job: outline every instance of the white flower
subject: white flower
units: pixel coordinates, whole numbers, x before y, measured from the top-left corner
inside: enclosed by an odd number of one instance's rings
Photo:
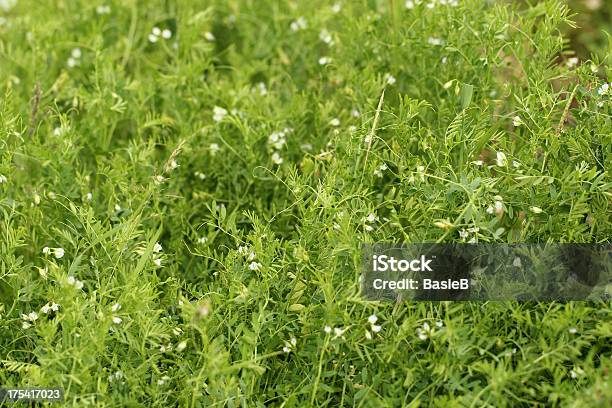
[[[396,78],[390,74],[386,74],[385,76],[385,80],[388,85],[394,85],[396,82]]]
[[[327,324],[324,328],[324,332],[328,334],[330,334],[332,330],[332,328],[328,325]]]
[[[356,118],[360,117],[361,114],[359,110],[355,108],[354,107],[351,111],[351,115]]]
[[[67,64],[69,68],[72,68],[78,65],[78,61],[75,59],[71,57],[69,57],[67,61]]]
[[[443,40],[439,38],[433,37],[429,37],[428,40],[428,42],[430,45],[439,46],[443,44]]]
[[[158,242],[156,242],[153,248],[153,252],[158,253],[162,251],[162,247],[160,243]]]
[[[284,351],[282,352],[289,353],[290,353],[291,349],[287,346],[284,346],[282,350]]]
[[[611,84],[605,83],[599,88],[598,88],[597,92],[600,96],[608,94],[611,88]]]
[[[70,285],[74,285],[76,282],[76,280],[74,276],[68,276],[67,281],[68,284]]]
[[[329,57],[320,57],[318,61],[319,65],[326,65],[331,63],[332,59]]]
[[[81,58],[82,54],[81,49],[79,48],[73,48],[71,52],[71,56],[76,59],[77,59]]]
[[[439,328],[443,327],[444,323],[442,321],[438,321],[435,323],[438,328]]]
[[[8,181],[7,177],[3,175],[0,175],[0,184],[7,183]]]
[[[176,347],[176,351],[181,352],[185,349],[187,345],[187,341],[183,340],[184,341],[179,342]]]
[[[570,373],[571,378],[575,379],[576,377],[577,379],[578,375],[574,370],[571,370]]]
[[[118,316],[113,316],[112,318],[112,322],[117,325],[122,323],[122,318]]]
[[[459,231],[459,234],[460,238],[464,239],[468,237],[469,235],[467,230],[463,229]]]
[[[335,3],[331,8],[333,13],[339,13],[341,11],[342,5],[339,3]]]
[[[538,214],[542,213],[544,211],[541,208],[534,206],[530,208],[533,213]]]
[[[152,34],[156,36],[160,36],[161,34],[161,29],[159,27],[155,26],[152,29]]]
[[[479,166],[483,166],[484,163],[483,160],[477,160],[473,162],[475,165],[481,167]]]
[[[573,327],[571,328],[567,331],[571,334],[576,334],[577,332],[577,328]]]
[[[209,150],[212,155],[214,155],[218,152],[220,151],[220,146],[216,143],[211,143],[209,146]]]
[[[214,106],[213,111],[213,119],[215,122],[219,122],[223,120],[228,113],[228,111],[222,107]]]
[[[344,330],[341,328],[336,327],[336,328],[332,329],[334,330],[335,337],[341,337],[343,334],[345,330]]]
[[[153,34],[149,34],[148,37],[149,42],[154,43],[156,43],[158,40],[158,36],[157,36]]]
[[[496,213],[500,213],[503,209],[503,203],[500,201],[495,201],[494,207],[495,205],[495,211]]]
[[[379,325],[373,325],[371,326],[372,332],[377,333],[381,331],[381,326]]]
[[[405,3],[405,7],[410,10],[414,9],[415,5],[414,1],[412,0],[407,0]]]
[[[121,304],[117,303],[116,303],[111,307],[111,310],[112,312],[116,312],[122,308]]]
[[[307,28],[307,23],[304,17],[299,17],[298,19],[292,22],[290,26],[291,30],[295,32],[303,29]]]
[[[75,283],[75,288],[79,290],[83,289],[84,285],[84,283],[82,281],[78,280]]]
[[[25,321],[23,322],[22,323],[22,327],[23,329],[27,329],[31,327],[32,326],[29,322]]]
[[[514,127],[518,127],[522,125],[523,123],[523,122],[520,116],[519,117],[518,115],[513,117],[513,125]]]
[[[42,313],[47,314],[49,314],[50,313],[52,309],[50,304],[48,303],[47,303],[40,309]]]
[[[207,242],[208,240],[208,238],[204,236],[198,239],[198,243],[203,244]]]
[[[35,311],[31,312],[27,315],[29,320],[32,321],[33,321],[37,320],[39,316],[38,315]]]
[[[333,40],[331,35],[328,30],[324,29],[323,28],[320,32],[319,37],[320,40],[329,45],[331,45],[333,44]]]
[[[215,35],[210,32],[205,32],[204,35],[205,39],[208,41],[212,42],[216,40]]]
[[[368,322],[373,325],[377,322],[378,319],[376,315],[374,314],[368,317]]]
[[[520,257],[517,256],[513,261],[513,266],[519,268],[522,266],[522,262]]]
[[[49,254],[51,253],[51,249],[50,248],[45,246],[42,251],[43,254]]]
[[[87,201],[91,201],[93,198],[93,194],[90,192],[89,191],[86,195],[86,199]]]
[[[290,344],[294,347],[296,346],[297,342],[296,338],[294,337],[293,336],[290,340]]]
[[[506,155],[502,152],[501,151],[496,153],[496,160],[497,166],[498,166],[502,167],[506,165],[507,161]]]
[[[494,208],[492,206],[488,206],[490,207],[487,207],[486,212],[489,214],[493,214],[494,212]]]
[[[366,221],[372,223],[376,221],[377,220],[377,216],[373,213],[371,213],[366,217]]]
[[[54,251],[54,256],[58,259],[62,258],[64,256],[65,252],[63,248],[55,248]]]
[[[172,33],[171,30],[167,29],[164,29],[161,34],[162,38],[166,39],[170,39],[172,37]]]
[[[96,12],[98,15],[109,14],[110,12],[110,6],[106,5],[100,5],[96,7]]]
[[[575,67],[579,63],[579,59],[575,57],[572,57],[568,59],[566,63],[567,67],[570,68],[570,69]]]
[[[271,157],[273,163],[279,165],[283,163],[283,159],[278,152],[274,152]]]
[[[334,118],[330,120],[329,124],[334,127],[336,127],[340,126],[340,120],[338,118]]]
[[[162,265],[162,260],[159,258],[155,258],[157,259],[153,259],[155,260],[153,261],[156,266],[161,267]]]
[[[249,269],[250,270],[255,271],[259,271],[262,266],[262,264],[254,261],[250,263],[248,267]]]
[[[365,331],[365,336],[367,340],[371,340],[372,339],[372,335],[370,331],[368,330]]]

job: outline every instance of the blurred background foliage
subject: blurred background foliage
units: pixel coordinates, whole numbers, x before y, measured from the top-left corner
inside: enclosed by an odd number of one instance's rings
[[[572,10],[576,14],[573,19],[577,24],[577,29],[571,29],[568,33],[572,50],[576,51],[576,56],[582,59],[589,58],[591,54],[595,54],[603,58],[610,57],[610,35],[612,32],[612,1],[608,0],[570,0],[569,4]]]

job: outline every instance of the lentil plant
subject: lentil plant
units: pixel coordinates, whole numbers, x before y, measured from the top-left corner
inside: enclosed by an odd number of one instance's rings
[[[511,2],[486,0],[224,1],[62,1],[0,0],[0,387],[64,387],[66,406],[146,407],[381,406],[611,406],[611,303],[440,302],[381,303],[363,300],[359,287],[361,244],[377,242],[552,242],[609,243],[611,238],[612,70],[609,45],[602,43],[592,57],[576,57],[563,33],[576,33],[573,11],[563,1]]]

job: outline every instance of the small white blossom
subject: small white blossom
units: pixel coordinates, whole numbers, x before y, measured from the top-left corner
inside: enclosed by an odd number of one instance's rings
[[[262,266],[262,264],[254,261],[250,263],[248,267],[250,271],[259,271]]]
[[[388,85],[394,85],[396,82],[396,78],[390,74],[386,74],[385,76],[385,80]]]
[[[117,316],[113,316],[112,319],[113,323],[119,325],[117,324],[121,324],[123,320],[122,319],[121,317]]]
[[[428,39],[428,43],[431,45],[438,46],[443,45],[443,43],[444,43],[442,39],[434,37],[429,37]]]
[[[469,232],[464,229],[463,229],[459,231],[459,237],[463,239],[468,238],[469,234],[467,233]]]
[[[121,304],[117,303],[116,303],[111,307],[111,310],[112,312],[116,312],[122,308]]]
[[[209,146],[209,150],[212,155],[214,155],[218,152],[220,151],[220,146],[216,143],[211,143]]]
[[[96,13],[99,15],[109,14],[111,10],[110,11],[110,6],[106,5],[100,5],[96,7]]]
[[[336,127],[340,126],[340,120],[338,118],[334,118],[330,120],[329,124],[334,127]]]
[[[299,18],[291,23],[290,27],[292,31],[296,32],[307,28],[307,23],[305,18],[303,17],[299,17]]]
[[[379,325],[373,325],[371,326],[372,332],[377,333],[381,331],[381,326]]]
[[[198,243],[203,244],[207,242],[208,240],[208,238],[204,236],[199,238],[198,239]]]
[[[517,256],[513,261],[513,266],[518,268],[522,267],[522,263],[521,258]]]
[[[333,39],[331,35],[328,30],[324,29],[323,28],[320,32],[319,37],[320,40],[329,45],[332,45],[333,43]]]
[[[543,212],[543,210],[541,208],[534,206],[529,209],[535,214],[539,214]]]
[[[51,249],[50,248],[45,246],[42,251],[43,254],[49,254],[51,253]]]
[[[336,14],[340,12],[342,7],[343,6],[339,3],[335,3],[331,8],[332,12]]]
[[[598,95],[602,96],[605,95],[609,94],[612,88],[612,84],[606,83],[604,83],[597,91]]]
[[[210,42],[214,42],[216,39],[213,33],[209,32],[205,32],[204,34],[204,38],[208,41]]]
[[[156,242],[153,248],[153,252],[156,253],[158,253],[162,251],[162,247],[160,243],[158,242]]]
[[[61,259],[64,256],[65,252],[63,248],[55,248],[54,251],[54,255],[57,259]]]
[[[523,123],[523,122],[520,116],[519,117],[518,115],[513,117],[513,125],[514,127],[518,127],[522,125]]]
[[[368,317],[368,322],[373,325],[377,322],[378,319],[376,315],[374,314]]]
[[[225,109],[221,107],[215,106],[213,109],[213,120],[216,122],[221,122],[225,117],[228,113],[229,112]]]
[[[86,195],[86,199],[87,201],[91,201],[93,198],[93,194],[90,192],[89,191]]]
[[[333,329],[336,338],[342,336],[345,330],[341,328],[337,327]]]
[[[319,65],[326,65],[331,63],[332,61],[333,60],[329,57],[320,57],[318,61]]]
[[[7,177],[3,175],[0,174],[0,184],[7,183],[8,181]]]
[[[324,332],[328,334],[330,334],[332,330],[332,328],[328,325],[327,324],[324,328]]]
[[[156,266],[161,267],[162,265],[162,259],[158,258],[155,258],[157,259],[153,259],[155,260],[153,261]]]
[[[497,152],[496,156],[496,160],[497,166],[503,167],[504,166],[507,164],[507,160],[506,156],[503,152],[499,151],[501,152]]]
[[[170,39],[172,37],[172,33],[171,30],[167,29],[164,29],[161,34],[162,38],[166,39]]]
[[[154,43],[156,43],[158,40],[158,36],[157,36],[153,34],[149,34],[148,37],[149,42]]]
[[[571,334],[576,334],[578,330],[576,329],[578,328],[573,327],[571,328],[567,331]]]
[[[274,152],[271,157],[273,163],[279,165],[283,163],[283,159],[278,152]]]
[[[82,54],[81,49],[79,48],[74,48],[71,52],[71,56],[76,59],[77,59],[81,58]]]
[[[368,330],[365,331],[365,336],[367,340],[371,340],[372,339],[372,335],[370,331]]]

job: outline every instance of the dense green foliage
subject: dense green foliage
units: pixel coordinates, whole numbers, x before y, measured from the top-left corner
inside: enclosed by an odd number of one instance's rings
[[[556,0],[525,3],[477,0],[397,1],[189,1],[114,2],[105,7],[83,0],[44,2],[1,0],[0,15],[0,385],[64,386],[69,404],[107,406],[402,406],[412,401],[434,406],[609,405],[612,327],[610,303],[375,303],[362,300],[358,285],[361,243],[371,242],[611,242],[612,89],[603,86],[612,76],[607,47],[591,60],[575,60],[562,33],[574,31],[570,8]]]

